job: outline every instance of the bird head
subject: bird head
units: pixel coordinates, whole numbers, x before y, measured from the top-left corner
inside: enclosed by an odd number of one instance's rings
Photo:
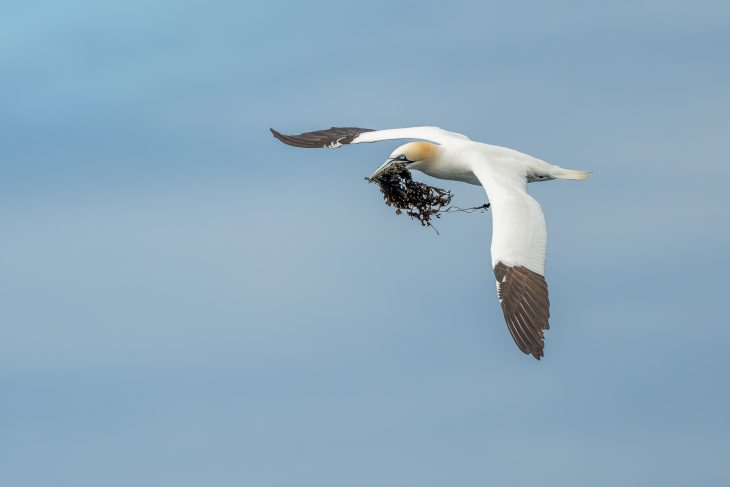
[[[438,145],[430,142],[411,142],[400,146],[394,150],[386,161],[371,175],[369,179],[373,179],[392,164],[404,164],[407,169],[419,169],[420,166],[432,162],[436,157],[438,150]]]

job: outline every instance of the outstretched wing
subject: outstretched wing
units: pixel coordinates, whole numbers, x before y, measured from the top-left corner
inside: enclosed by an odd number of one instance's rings
[[[289,145],[306,148],[335,148],[349,144],[367,143],[398,139],[419,139],[441,144],[446,142],[450,139],[468,140],[467,136],[443,130],[437,127],[418,127],[382,130],[348,127],[333,127],[329,129],[303,133],[299,135],[284,135],[273,129],[270,129],[273,135],[282,142]]]
[[[360,134],[374,131],[371,129],[348,127],[333,127],[329,129],[305,133],[290,136],[282,134],[274,129],[270,129],[273,135],[282,142],[289,145],[306,148],[335,148],[343,145],[352,143]]]
[[[484,161],[477,161],[472,169],[486,190],[490,202],[493,221],[493,231],[491,249],[492,263],[497,284],[498,296],[509,331],[520,350],[539,360],[544,354],[544,331],[549,329],[549,302],[547,285],[544,276],[547,237],[544,217],[539,203],[526,192],[526,178],[510,171],[507,167]]]

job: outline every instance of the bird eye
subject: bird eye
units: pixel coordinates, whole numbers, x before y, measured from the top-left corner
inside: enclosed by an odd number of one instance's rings
[[[398,160],[401,161],[405,161],[407,160],[405,155],[403,154],[402,154],[398,156]]]

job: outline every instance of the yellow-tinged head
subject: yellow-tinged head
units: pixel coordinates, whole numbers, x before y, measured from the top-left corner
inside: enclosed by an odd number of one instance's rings
[[[436,159],[439,149],[437,144],[426,142],[412,142],[403,145],[396,149],[390,156],[370,177],[371,180],[392,164],[397,163],[405,163],[406,167],[410,169],[417,169],[422,170]]]
[[[399,147],[390,155],[390,159],[407,163],[424,162],[429,162],[436,156],[438,149],[438,145],[430,142],[410,142]]]

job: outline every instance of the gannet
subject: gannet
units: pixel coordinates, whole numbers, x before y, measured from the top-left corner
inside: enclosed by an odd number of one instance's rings
[[[512,149],[474,141],[463,135],[434,127],[419,127],[378,130],[351,127],[333,128],[288,137],[270,128],[273,135],[285,144],[307,148],[336,148],[346,145],[398,139],[416,139],[397,148],[373,174],[371,179],[394,163],[406,164],[406,169],[420,171],[432,177],[483,186],[491,205],[493,226],[491,248],[491,261],[496,280],[497,294],[509,332],[520,350],[538,360],[544,356],[544,331],[549,329],[549,307],[548,290],[545,278],[546,240],[546,227],[543,213],[538,202],[526,192],[527,183],[554,179],[585,180],[591,172],[565,169]]]

